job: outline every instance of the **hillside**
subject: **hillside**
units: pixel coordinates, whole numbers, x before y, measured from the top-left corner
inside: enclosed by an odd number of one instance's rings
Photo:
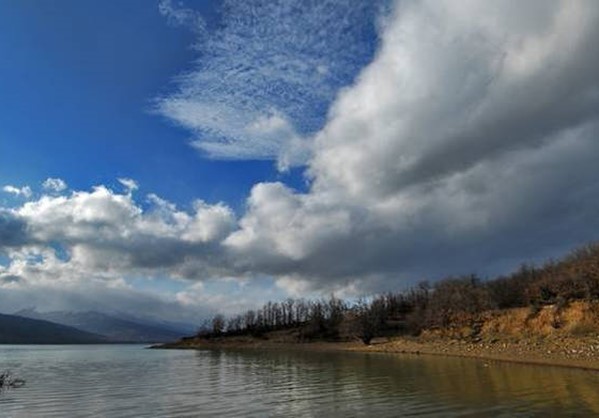
[[[109,315],[93,311],[83,312],[66,312],[60,311],[40,313],[33,309],[30,309],[17,312],[17,315],[34,319],[39,319],[61,324],[79,329],[90,333],[102,335],[110,342],[120,342],[141,343],[170,341],[179,338],[185,334],[185,331],[179,331],[164,327],[151,324],[145,324],[127,319],[122,319]]]
[[[99,335],[87,332],[71,327],[47,321],[34,319],[13,315],[0,314],[0,344],[82,344],[105,343],[106,339]]]
[[[593,244],[572,252],[560,261],[550,261],[539,267],[525,265],[511,275],[485,280],[472,276],[446,278],[431,285],[425,282],[403,292],[383,294],[349,303],[334,297],[318,300],[290,299],[280,302],[269,302],[259,309],[250,311],[228,318],[218,315],[206,323],[197,335],[166,346],[176,348],[286,345],[332,343],[332,347],[347,346],[363,351],[384,351],[459,355],[599,368],[599,245]],[[360,340],[361,348],[351,346]]]
[[[483,317],[489,312],[506,310],[514,308],[524,308],[530,312],[527,321],[544,310],[545,306],[555,306],[556,312],[560,313],[574,302],[581,301],[589,302],[592,306],[599,301],[599,244],[591,244],[572,252],[559,261],[550,260],[540,267],[525,265],[510,275],[484,280],[474,275],[446,278],[431,284],[425,282],[401,292],[380,294],[350,302],[344,301],[333,296],[327,300],[288,299],[284,301],[266,303],[259,309],[247,311],[227,318],[218,314],[202,325],[198,336],[206,338],[247,335],[258,336],[273,331],[298,329],[297,342],[316,340],[338,341],[349,338],[358,338],[368,345],[374,337],[401,335],[416,336],[428,331],[441,329],[446,330],[469,326],[477,332]],[[557,318],[552,325],[556,330],[563,326]]]
[[[423,330],[419,335],[392,334],[375,338],[366,346],[351,331],[347,318],[342,321],[341,332],[336,341],[319,339],[304,340],[305,328],[301,326],[283,330],[275,330],[253,335],[249,334],[189,337],[153,348],[189,349],[258,349],[262,350],[279,349],[294,349],[324,351],[348,351],[443,355],[525,363],[572,367],[599,370],[599,302],[575,301],[566,306],[546,305],[537,311],[529,308],[516,308],[486,311],[480,314],[474,322],[454,324],[447,327]]]

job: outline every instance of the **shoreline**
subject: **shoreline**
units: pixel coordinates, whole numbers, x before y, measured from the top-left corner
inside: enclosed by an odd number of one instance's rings
[[[575,368],[599,372],[599,340],[582,338],[556,339],[543,340],[533,339],[514,341],[470,342],[462,340],[406,338],[393,338],[387,340],[379,339],[370,345],[365,345],[360,342],[317,342],[297,343],[250,339],[222,339],[215,341],[193,339],[147,347],[155,349],[200,349],[217,350],[221,349],[278,350],[371,353],[401,355],[422,355],[456,357],[542,366]]]
[[[547,353],[546,347],[537,347],[529,348],[534,342],[522,341],[514,343],[499,343],[498,347],[487,345],[483,343],[472,343],[460,341],[452,341],[451,344],[434,342],[398,341],[393,341],[355,350],[362,352],[438,356],[467,358],[485,361],[503,362],[542,366],[574,368],[592,371],[599,371],[599,356],[586,357],[557,352]]]
[[[156,348],[189,349],[279,349],[331,351],[445,356],[549,366],[566,367],[599,371],[599,302],[574,301],[565,306],[547,305],[533,311],[529,308],[514,308],[503,310],[487,311],[469,320],[456,321],[445,328],[431,328],[422,330],[419,336],[389,335],[373,339],[368,346],[357,340],[351,331],[346,330],[340,334],[343,342],[328,342],[323,339],[316,339],[311,342],[301,342],[301,328],[265,332],[260,338],[247,335],[221,335],[210,338],[196,337],[184,338],[176,342],[164,344]]]

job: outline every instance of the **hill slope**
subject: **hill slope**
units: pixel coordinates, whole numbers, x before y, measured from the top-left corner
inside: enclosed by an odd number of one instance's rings
[[[82,344],[103,343],[107,340],[102,336],[87,332],[71,327],[47,321],[34,319],[11,315],[0,314],[0,344]]]
[[[127,342],[136,343],[159,342],[172,341],[186,334],[168,328],[145,324],[126,319],[119,318],[109,315],[93,311],[85,312],[68,312],[60,311],[40,313],[33,309],[19,311],[17,315],[35,319],[39,319],[61,324],[76,328],[90,333],[102,335],[110,342]]]

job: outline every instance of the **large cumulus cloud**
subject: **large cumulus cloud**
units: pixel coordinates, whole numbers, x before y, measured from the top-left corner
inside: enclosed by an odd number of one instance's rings
[[[0,249],[22,245],[28,241],[29,239],[26,228],[27,227],[26,222],[11,211],[6,209],[0,209]]]
[[[360,276],[379,286],[398,286],[396,279],[470,271],[497,272],[514,266],[514,261],[553,255],[572,245],[596,238],[599,205],[596,162],[599,155],[599,43],[599,6],[593,1],[484,2],[400,1],[381,35],[382,43],[374,61],[363,70],[354,86],[341,92],[331,109],[326,126],[314,137],[314,154],[308,168],[313,183],[310,192],[300,195],[280,184],[260,184],[254,188],[240,229],[225,241],[234,250],[247,256],[247,269],[259,267],[277,274],[285,271],[307,276],[315,286],[325,286]]]
[[[207,276],[220,257],[219,242],[231,232],[234,226],[234,216],[231,210],[223,204],[210,205],[200,200],[196,201],[191,213],[179,210],[172,204],[154,195],[148,197],[149,208],[144,210],[134,199],[131,193],[122,194],[116,193],[103,186],[99,186],[90,191],[77,191],[68,196],[43,196],[37,200],[28,202],[13,211],[20,221],[26,225],[30,244],[49,246],[55,244],[62,247],[70,265],[77,265],[91,273],[95,271],[140,272],[150,275],[162,274],[177,275],[180,268],[189,276]],[[201,263],[210,258],[212,263]]]

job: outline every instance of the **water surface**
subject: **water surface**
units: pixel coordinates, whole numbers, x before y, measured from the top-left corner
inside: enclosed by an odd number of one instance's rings
[[[406,416],[435,417],[490,417],[599,416],[599,373],[573,369],[521,365],[468,359],[425,356],[287,351],[203,351],[147,350],[140,346],[0,346],[0,369],[9,369],[28,381],[25,387],[0,393],[0,417],[236,417],[240,416],[355,417],[365,416],[388,417]]]

